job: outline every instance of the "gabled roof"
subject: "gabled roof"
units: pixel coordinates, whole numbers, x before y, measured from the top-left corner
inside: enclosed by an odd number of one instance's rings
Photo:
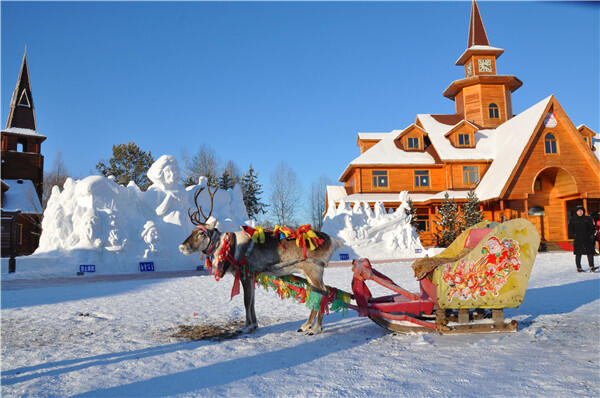
[[[457,131],[465,126],[467,126],[470,130],[474,132],[478,130],[479,128],[474,124],[466,120],[462,120],[453,126],[449,131],[444,134],[444,137],[449,137],[453,132]]]
[[[414,151],[405,151],[398,148],[394,142],[402,131],[398,130],[393,130],[385,135],[381,140],[352,161],[348,165],[340,176],[339,181],[343,179],[353,166],[364,165],[395,165],[418,164],[435,164],[435,160],[432,155],[426,152]]]
[[[554,97],[551,95],[500,125],[493,131],[495,136],[501,141],[501,145],[494,145],[494,160],[483,177],[474,192],[481,201],[500,197],[511,176],[530,140],[536,129],[536,127],[545,116],[550,103]]]
[[[418,114],[417,118],[427,132],[430,140],[441,160],[446,161],[471,160],[480,160],[487,161],[493,159],[495,154],[496,139],[493,129],[480,130],[474,133],[475,147],[464,147],[458,148],[453,146],[445,135],[466,121],[462,120],[453,125],[437,122],[435,115],[423,114]],[[476,128],[473,124],[466,122],[471,125]]]
[[[2,210],[12,212],[19,210],[25,214],[42,214],[43,210],[37,193],[31,180],[8,180],[4,179],[1,181],[10,187],[4,193],[4,198],[2,204]]]
[[[427,135],[427,133],[424,129],[413,123],[414,124],[412,124],[403,130],[397,135],[395,139],[399,139],[403,137],[410,132],[414,130],[419,130],[417,131],[424,135]]]

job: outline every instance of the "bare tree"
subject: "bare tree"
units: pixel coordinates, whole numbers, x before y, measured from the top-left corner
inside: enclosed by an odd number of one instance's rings
[[[310,217],[313,228],[320,231],[323,224],[323,219],[326,208],[326,195],[327,185],[331,185],[331,180],[327,176],[323,175],[319,177],[318,181],[312,184],[310,196]]]
[[[296,222],[295,218],[297,209],[299,208],[301,199],[301,189],[295,173],[285,162],[281,162],[271,175],[271,212],[278,225],[294,225]]]
[[[44,175],[42,198],[42,205],[44,209],[51,194],[52,189],[55,185],[62,189],[66,180],[69,176],[69,173],[63,160],[62,153],[63,152],[59,151],[57,153],[51,169],[47,171]]]
[[[215,151],[206,145],[202,145],[197,152],[191,159],[182,150],[182,155],[184,163],[184,177],[183,179],[184,185],[188,186],[197,184],[199,176],[205,176],[208,180],[208,184],[213,187],[218,185],[218,160]]]

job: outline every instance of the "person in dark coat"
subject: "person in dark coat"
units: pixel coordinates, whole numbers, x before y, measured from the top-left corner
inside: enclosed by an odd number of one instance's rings
[[[569,228],[574,238],[573,245],[577,270],[579,272],[583,272],[581,265],[581,259],[582,255],[587,255],[590,272],[595,272],[597,268],[594,267],[594,250],[595,228],[593,220],[590,216],[586,216],[584,207],[579,204],[576,208],[576,215],[569,221]]]

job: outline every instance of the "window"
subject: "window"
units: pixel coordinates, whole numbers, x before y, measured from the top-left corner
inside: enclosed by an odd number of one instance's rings
[[[459,142],[459,146],[470,146],[470,138],[468,134],[459,134],[458,136]]]
[[[589,137],[583,137],[585,142],[585,143],[589,145]]]
[[[414,182],[415,187],[430,187],[429,171],[425,170],[415,170],[414,173]]]
[[[545,153],[548,154],[556,154],[557,152],[557,144],[555,136],[551,133],[547,133],[545,137]]]
[[[24,152],[24,143],[22,142],[18,142],[17,145],[17,152]]]
[[[417,137],[409,137],[408,140],[408,148],[411,149],[418,149],[419,147],[419,138]]]
[[[23,90],[18,103],[17,105],[29,108],[31,107],[29,99],[27,93],[25,89],[23,89]]]
[[[498,107],[495,103],[491,103],[489,106],[489,118],[493,119],[498,118],[499,118],[499,112]]]
[[[380,187],[378,188],[388,187],[388,178],[387,171],[378,171],[374,170],[373,172],[372,170],[372,184],[373,188],[375,188]]]
[[[425,232],[429,231],[429,216],[427,215],[417,215],[416,220],[416,228],[418,232]]]
[[[478,183],[478,167],[476,166],[464,166],[463,169],[463,178],[464,184],[474,184]]]

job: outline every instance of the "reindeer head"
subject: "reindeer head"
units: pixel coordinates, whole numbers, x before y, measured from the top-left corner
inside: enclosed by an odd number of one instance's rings
[[[211,255],[216,246],[219,242],[219,234],[216,228],[216,219],[211,216],[213,210],[214,198],[218,188],[212,190],[209,186],[208,191],[210,199],[210,210],[207,217],[204,213],[201,207],[198,203],[198,198],[204,187],[197,189],[194,195],[194,203],[197,209],[191,214],[188,208],[188,215],[191,221],[196,227],[191,234],[179,247],[180,252],[186,255],[201,251],[206,254]],[[202,221],[200,217],[204,218]]]

